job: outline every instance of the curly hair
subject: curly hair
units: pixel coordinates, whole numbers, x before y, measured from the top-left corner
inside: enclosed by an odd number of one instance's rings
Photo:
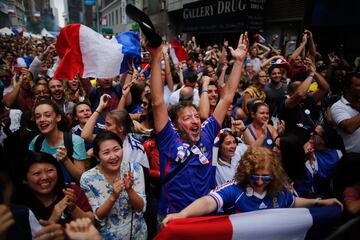
[[[281,165],[280,159],[276,153],[267,148],[261,147],[250,146],[242,158],[237,169],[235,176],[235,180],[238,186],[244,189],[246,189],[250,183],[249,181],[250,175],[254,174],[258,170],[268,168],[271,174],[271,180],[266,188],[268,194],[273,197],[278,195],[282,190],[287,183],[287,177]]]

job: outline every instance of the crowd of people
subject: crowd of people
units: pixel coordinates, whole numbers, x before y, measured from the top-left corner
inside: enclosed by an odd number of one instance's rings
[[[344,221],[360,214],[360,75],[358,62],[351,64],[339,53],[318,53],[312,31],[304,30],[303,37],[295,51],[285,56],[287,49],[278,49],[252,40],[248,33],[241,34],[237,46],[232,47],[226,42],[201,47],[194,38],[182,47],[188,57],[179,61],[174,55],[169,44],[165,42],[157,48],[150,47],[141,40],[143,57],[141,66],[113,78],[82,79],[80,75],[65,81],[53,78],[59,61],[55,48],[55,40],[48,38],[38,39],[7,36],[0,36],[0,142],[1,160],[0,237],[7,239],[153,239],[161,228],[175,219],[212,214],[229,214],[273,208],[312,207],[336,204],[344,209]]]

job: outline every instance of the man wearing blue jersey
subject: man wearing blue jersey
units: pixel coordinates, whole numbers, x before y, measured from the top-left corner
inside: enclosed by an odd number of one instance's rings
[[[241,35],[236,49],[230,48],[232,55],[235,60],[232,71],[224,89],[222,96],[212,115],[205,121],[201,124],[199,114],[195,106],[190,103],[184,102],[174,105],[171,109],[169,115],[163,97],[163,84],[161,80],[161,72],[162,46],[155,49],[150,49],[151,55],[151,87],[155,129],[157,133],[157,138],[160,157],[160,168],[162,183],[159,211],[159,218],[164,217],[166,214],[179,212],[198,198],[208,194],[210,189],[215,186],[215,168],[212,164],[212,148],[213,142],[217,134],[220,129],[228,108],[232,102],[236,90],[240,80],[242,65],[249,46],[247,33]],[[202,89],[202,94],[207,94],[207,89]]]

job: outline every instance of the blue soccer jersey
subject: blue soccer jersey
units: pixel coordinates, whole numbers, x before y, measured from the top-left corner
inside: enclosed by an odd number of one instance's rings
[[[201,137],[198,143],[192,146],[189,143],[181,141],[180,136],[174,128],[170,120],[162,130],[157,134],[157,138],[160,157],[160,167],[161,177],[163,182],[167,175],[174,171],[177,167],[189,157],[190,158],[183,169],[180,171],[171,179],[162,186],[159,210],[159,215],[165,215],[169,213],[178,212],[190,204],[196,199],[208,194],[210,190],[215,187],[215,175],[216,169],[212,162],[212,147],[215,138],[220,129],[220,125],[212,115],[201,125]]]
[[[250,185],[245,191],[233,181],[224,184],[218,187],[209,194],[216,202],[218,211],[222,209],[227,213],[230,214],[241,212],[246,212],[265,209],[278,208],[289,208],[294,206],[295,200],[294,196],[284,187],[284,188],[276,197],[272,197],[265,192],[261,195],[254,192]]]

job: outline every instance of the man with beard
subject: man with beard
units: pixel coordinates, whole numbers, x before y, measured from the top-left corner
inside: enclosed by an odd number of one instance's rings
[[[52,100],[56,103],[61,111],[66,115],[70,115],[72,114],[75,103],[66,99],[65,98],[65,89],[62,81],[54,79],[51,79],[48,84],[48,86],[50,90]]]
[[[16,78],[17,82],[12,91],[5,95],[3,101],[4,105],[9,108],[15,108],[19,109],[23,112],[30,112],[32,111],[32,107],[34,103],[32,96],[31,90],[32,88],[35,84],[31,73],[25,68],[24,67]]]
[[[284,98],[287,90],[287,85],[281,82],[282,75],[281,70],[281,65],[275,64],[268,69],[268,72],[270,76],[271,80],[271,82],[266,85],[265,84],[264,90],[266,97],[265,102],[269,105],[270,109],[269,113],[271,117],[277,116],[277,109],[279,105]]]
[[[185,101],[173,106],[168,114],[163,95],[163,84],[161,80],[161,66],[162,46],[155,49],[150,49],[152,59],[151,78],[151,82],[150,86],[152,94],[152,101],[154,116],[154,124],[157,135],[158,146],[160,155],[160,168],[162,184],[158,216],[160,221],[167,214],[180,211],[196,199],[207,194],[211,188],[215,187],[215,167],[212,161],[212,147],[215,138],[220,129],[228,108],[231,104],[241,77],[241,68],[249,46],[247,33],[241,35],[236,49],[229,48],[235,60],[229,79],[224,88],[224,94],[217,105],[212,115],[202,125],[196,107],[191,103]]]

